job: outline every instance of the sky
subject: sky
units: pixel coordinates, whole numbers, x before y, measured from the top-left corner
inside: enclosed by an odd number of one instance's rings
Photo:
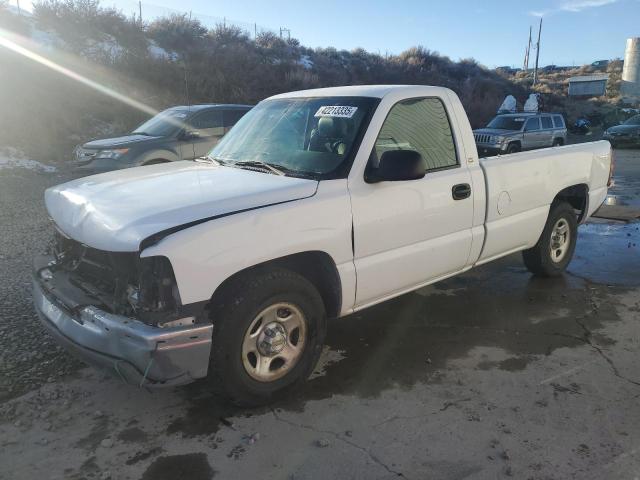
[[[395,54],[418,44],[453,59],[472,58],[491,68],[506,65],[518,67],[522,66],[530,26],[534,26],[534,43],[536,38],[539,19],[543,17],[540,65],[582,65],[596,60],[623,57],[626,38],[640,35],[640,0],[447,0],[434,2],[426,0],[365,1],[361,0],[155,0],[149,2],[142,0],[143,19],[148,21],[157,16],[174,12],[188,12],[210,26],[225,19],[252,30],[255,22],[261,28],[279,31],[280,27],[287,28],[305,47],[332,47],[349,50],[360,47],[373,52]],[[138,11],[138,0],[101,0],[102,6],[114,6],[128,15]],[[31,0],[9,0],[25,6]]]

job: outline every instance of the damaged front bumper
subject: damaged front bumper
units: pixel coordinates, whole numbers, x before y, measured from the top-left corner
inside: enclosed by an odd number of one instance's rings
[[[88,363],[107,369],[128,383],[151,387],[166,387],[186,384],[207,375],[211,346],[212,324],[165,328],[150,326],[136,319],[110,313],[91,305],[70,307],[56,297],[54,288],[49,285],[50,279],[42,278],[41,270],[35,270],[33,280],[33,296],[35,307],[41,322],[62,346]]]

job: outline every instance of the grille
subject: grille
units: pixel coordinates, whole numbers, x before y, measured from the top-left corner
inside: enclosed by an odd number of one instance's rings
[[[115,292],[121,282],[137,275],[137,255],[132,252],[108,252],[92,248],[67,237],[56,228],[54,236],[54,255],[61,266],[79,280],[106,292]]]
[[[476,143],[493,143],[493,136],[486,134],[474,134],[475,139]]]

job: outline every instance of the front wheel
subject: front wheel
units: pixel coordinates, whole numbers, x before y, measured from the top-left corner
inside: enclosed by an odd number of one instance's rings
[[[233,403],[242,406],[256,406],[268,403],[276,399],[283,393],[301,384],[312,372],[320,356],[326,332],[326,315],[323,301],[317,290],[305,277],[284,268],[270,271],[257,271],[232,281],[212,304],[211,311],[213,330],[210,376],[214,388]]]
[[[520,152],[521,148],[519,144],[517,143],[511,143],[510,145],[509,143],[507,150],[507,154],[510,154]]]
[[[573,207],[565,202],[552,204],[544,230],[535,246],[523,252],[523,260],[528,270],[537,275],[549,277],[561,275],[571,261],[575,248],[577,237],[577,219]]]

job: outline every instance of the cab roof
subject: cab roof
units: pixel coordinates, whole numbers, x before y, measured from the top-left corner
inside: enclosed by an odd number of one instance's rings
[[[313,89],[289,92],[269,97],[269,99],[286,98],[315,97],[348,96],[382,98],[389,94],[402,92],[409,96],[444,96],[449,89],[442,87],[418,85],[358,85],[356,86],[345,86]]]

